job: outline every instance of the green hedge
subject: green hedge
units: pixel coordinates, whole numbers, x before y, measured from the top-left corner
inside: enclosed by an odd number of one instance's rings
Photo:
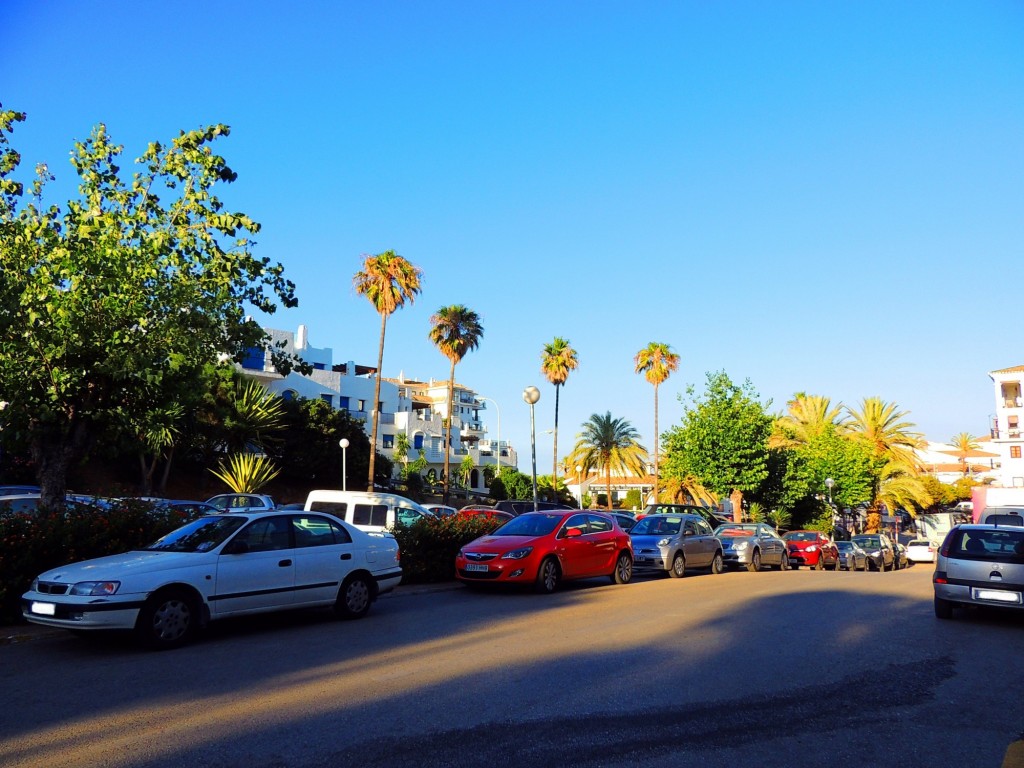
[[[42,511],[32,516],[0,512],[0,623],[10,623],[20,618],[20,597],[29,587],[33,579],[44,571],[69,563],[142,548],[186,522],[190,516],[176,510],[155,510],[145,503],[128,501],[108,508],[92,505],[59,512]]]
[[[489,519],[482,516],[466,516],[453,515],[439,518],[422,519],[410,526],[397,526],[393,532],[399,544],[403,571],[402,584],[444,582],[455,578],[455,558],[459,549],[474,539],[491,532],[505,521],[501,519]]]

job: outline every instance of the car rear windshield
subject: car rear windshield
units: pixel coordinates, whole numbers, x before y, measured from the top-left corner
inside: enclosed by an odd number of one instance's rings
[[[963,559],[996,560],[1017,563],[1024,563],[1024,530],[995,529],[991,530],[959,529],[950,533],[949,556]]]

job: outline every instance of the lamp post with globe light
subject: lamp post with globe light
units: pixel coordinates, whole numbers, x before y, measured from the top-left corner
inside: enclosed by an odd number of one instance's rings
[[[347,491],[347,469],[346,465],[347,457],[347,449],[351,442],[346,438],[342,438],[339,442],[339,446],[341,447],[343,459],[342,464],[342,490]]]
[[[523,399],[530,407],[531,459],[532,457],[532,486],[534,506],[534,512],[538,511],[538,497],[537,486],[536,463],[535,420],[534,411],[534,407],[540,398],[540,391],[534,386],[527,386],[523,392]]]
[[[576,465],[575,469],[577,477],[578,490],[579,502],[579,507],[582,511],[583,508],[582,499],[583,494],[582,479],[582,475],[583,467],[580,465]]]

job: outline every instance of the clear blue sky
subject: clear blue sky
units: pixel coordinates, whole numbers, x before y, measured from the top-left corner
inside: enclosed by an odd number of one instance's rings
[[[444,379],[449,364],[428,341],[429,316],[442,306],[461,302],[481,314],[484,340],[457,368],[457,380],[500,403],[502,438],[514,441],[529,472],[529,420],[522,389],[537,384],[538,472],[550,473],[554,394],[539,372],[540,349],[556,335],[570,339],[581,361],[561,393],[560,454],[594,411],[629,419],[652,447],[653,389],[633,371],[633,355],[651,341],[667,343],[681,356],[681,368],[661,389],[661,429],[680,422],[679,393],[719,369],[739,383],[748,378],[774,412],[797,390],[856,405],[867,395],[896,402],[930,439],[946,440],[956,433],[986,434],[995,399],[988,371],[1024,363],[1021,296],[1024,249],[1024,3],[1013,0],[899,2],[328,2],[287,4],[259,2],[85,3],[7,0],[0,7],[0,101],[30,118],[14,134],[27,172],[44,160],[58,176],[50,202],[66,201],[72,176],[66,153],[101,120],[133,159],[149,142],[212,122],[228,123],[233,132],[219,147],[240,177],[221,197],[263,223],[257,253],[282,262],[301,303],[266,320],[274,328],[309,326],[311,344],[334,348],[336,360],[375,364],[380,318],[350,287],[362,254],[394,249],[423,270],[423,294],[389,321],[384,375]]]

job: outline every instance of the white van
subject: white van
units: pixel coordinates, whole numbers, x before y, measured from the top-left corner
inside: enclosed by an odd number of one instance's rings
[[[317,511],[330,513],[361,530],[373,533],[382,533],[399,523],[409,525],[424,517],[434,517],[431,513],[415,502],[396,494],[375,492],[324,490],[313,490],[308,494],[304,507],[304,511]]]

